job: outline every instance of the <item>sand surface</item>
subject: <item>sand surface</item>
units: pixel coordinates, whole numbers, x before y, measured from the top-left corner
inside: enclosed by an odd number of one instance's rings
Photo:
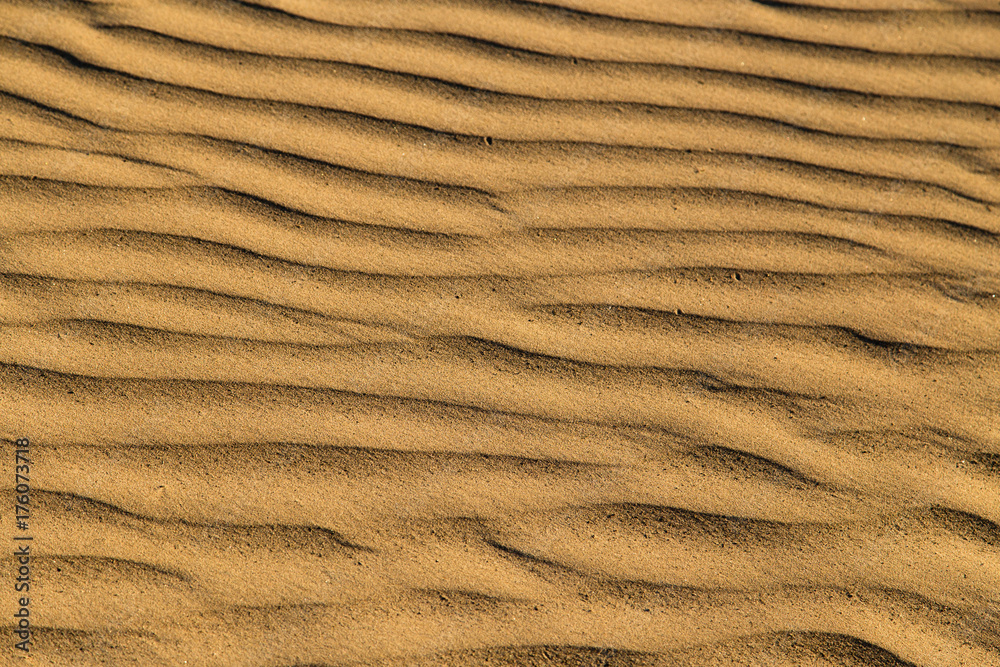
[[[988,667],[1000,665],[1000,9],[998,0],[6,0],[0,7],[0,435],[3,439],[4,551],[13,553],[14,439],[31,439],[32,649],[27,660],[14,648],[15,558],[3,559],[3,665],[182,665],[270,667],[461,665]]]

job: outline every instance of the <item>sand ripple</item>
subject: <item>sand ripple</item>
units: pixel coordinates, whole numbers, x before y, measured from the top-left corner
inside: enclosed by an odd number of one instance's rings
[[[51,665],[481,665],[1000,665],[1000,4],[986,0],[611,1],[333,0],[11,1],[0,13],[0,437],[33,440],[36,659]]]

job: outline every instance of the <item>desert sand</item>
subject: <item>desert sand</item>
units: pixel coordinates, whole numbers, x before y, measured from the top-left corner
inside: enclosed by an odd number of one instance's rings
[[[1000,8],[998,0],[9,0],[0,5],[0,387],[5,553],[14,554],[15,440],[31,440],[31,653],[15,650],[17,559],[3,559],[4,665],[381,666],[848,666],[990,667],[1000,664]]]

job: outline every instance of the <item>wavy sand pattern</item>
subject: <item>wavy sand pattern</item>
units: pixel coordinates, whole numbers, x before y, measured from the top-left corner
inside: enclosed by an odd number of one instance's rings
[[[295,667],[345,665],[859,666],[984,667],[1000,663],[1000,3],[995,0],[156,0],[9,0],[0,12],[0,436],[33,440],[34,664]],[[8,638],[13,596],[2,599]]]

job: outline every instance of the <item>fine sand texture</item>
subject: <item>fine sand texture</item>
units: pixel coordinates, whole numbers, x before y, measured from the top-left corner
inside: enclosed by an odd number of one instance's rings
[[[2,665],[272,667],[627,666],[1000,667],[1000,0],[4,0],[0,6],[0,436],[3,440]],[[16,438],[30,439],[31,652],[15,650],[14,453]]]

